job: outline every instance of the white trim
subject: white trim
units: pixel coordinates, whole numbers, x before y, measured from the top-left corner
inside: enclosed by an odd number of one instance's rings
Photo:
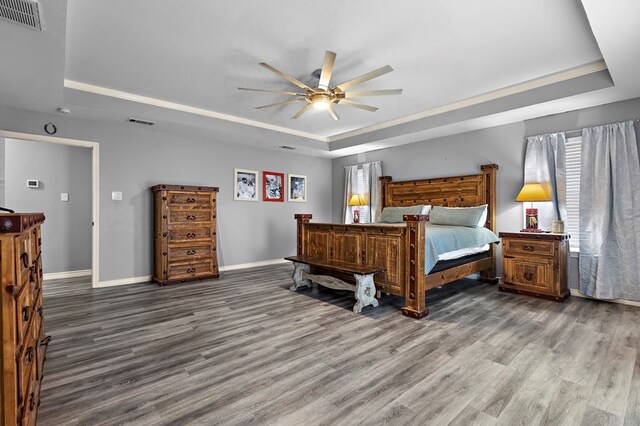
[[[352,137],[415,121],[440,114],[453,111],[491,101],[527,91],[543,87],[564,81],[607,70],[607,66],[603,59],[596,62],[535,79],[509,86],[500,89],[428,110],[382,123],[327,137],[327,142],[333,142]]]
[[[110,97],[173,110],[236,123],[274,131],[319,141],[326,142],[326,137],[257,121],[226,114],[220,113],[205,109],[155,98],[143,96],[123,91],[111,89],[100,86],[84,83],[72,80],[64,79],[64,87],[71,89],[87,92]]]
[[[631,306],[640,307],[640,302],[636,301],[632,301],[623,299],[613,299],[609,300],[599,299],[593,298],[583,294],[577,289],[571,289],[570,291],[571,295],[587,299],[594,300],[602,302],[607,302]]]
[[[66,271],[62,272],[48,273],[43,274],[43,280],[47,281],[48,280],[52,280],[72,278],[88,276],[92,275],[92,269],[87,269],[85,270]]]
[[[119,279],[104,281],[99,282],[97,286],[93,287],[99,288],[110,287],[142,283],[147,283],[152,282],[152,275],[146,275],[144,276],[134,277]],[[288,263],[285,259],[274,259],[270,260],[249,263],[230,265],[223,267],[219,267],[220,272],[228,271],[251,268],[274,265]]]
[[[230,265],[224,266],[219,268],[220,272],[236,270],[243,269],[258,267],[274,265],[286,263],[289,262],[283,259],[274,259],[272,260],[262,261],[249,263]]]
[[[100,288],[117,286],[133,284],[142,283],[148,283],[152,281],[152,275],[147,275],[145,276],[133,277],[120,279],[101,281],[93,288]]]
[[[99,282],[99,193],[99,142],[66,138],[17,132],[0,130],[0,137],[11,139],[15,139],[32,141],[54,143],[71,146],[90,148],[92,152],[92,221],[94,225],[92,228],[92,287],[97,287]]]

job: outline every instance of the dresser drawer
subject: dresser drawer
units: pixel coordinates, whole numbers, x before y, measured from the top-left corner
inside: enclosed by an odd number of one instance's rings
[[[36,353],[35,346],[37,342],[31,339],[24,346],[18,357],[17,362],[18,399],[20,404],[24,403],[25,399],[27,398],[31,380],[34,379],[36,374],[35,369],[36,362],[35,364]]]
[[[214,214],[213,216],[210,210],[172,210],[169,214],[169,218],[168,225],[174,225],[179,224],[186,225],[204,223],[212,223],[212,218],[216,218]]]
[[[554,256],[554,241],[542,241],[527,239],[508,239],[503,242],[503,252],[508,255],[518,254],[523,255]]]
[[[208,276],[217,273],[213,260],[200,261],[195,263],[177,263],[169,265],[169,280],[196,278],[200,276]]]
[[[202,193],[182,191],[167,191],[167,204],[173,208],[204,208],[209,209],[212,204],[212,197],[207,193]]]
[[[34,293],[31,284],[27,284],[22,287],[15,300],[16,305],[15,316],[16,314],[17,334],[17,347],[20,347],[28,338],[29,324],[33,314],[33,305],[34,301],[33,299]]]
[[[35,362],[31,364],[30,378],[26,392],[24,395],[24,399],[22,403],[22,421],[19,423],[23,426],[36,426],[36,421],[37,411],[39,403],[40,381],[36,379],[35,368]]]
[[[168,250],[168,256],[167,258],[169,262],[184,261],[196,261],[205,258],[209,258],[213,257],[214,248],[214,244],[209,242],[205,242],[201,243],[194,243],[187,245],[169,245]]]
[[[213,226],[204,226],[200,227],[189,228],[185,227],[173,227],[168,231],[167,236],[169,242],[176,242],[185,241],[183,242],[198,240],[209,240],[215,237],[216,234],[214,230]]]

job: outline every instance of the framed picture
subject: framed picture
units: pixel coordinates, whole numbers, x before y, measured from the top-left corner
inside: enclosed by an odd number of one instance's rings
[[[307,202],[307,177],[302,175],[292,174],[288,174],[289,188],[288,197],[288,201],[293,202]]]
[[[234,168],[234,200],[251,201],[258,201],[258,188],[257,184],[258,178],[258,171]]]
[[[263,179],[263,201],[267,201],[284,202],[285,185],[284,184],[284,174],[276,172],[262,171]]]

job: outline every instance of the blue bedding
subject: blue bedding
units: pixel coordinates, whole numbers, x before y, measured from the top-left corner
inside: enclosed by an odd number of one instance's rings
[[[499,238],[494,233],[488,229],[483,227],[474,227],[442,225],[438,225],[427,223],[426,228],[425,251],[425,275],[428,274],[438,261],[439,255],[452,251],[457,250],[476,247],[499,242]]]

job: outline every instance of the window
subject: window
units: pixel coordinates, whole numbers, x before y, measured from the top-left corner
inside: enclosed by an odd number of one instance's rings
[[[571,235],[570,241],[570,250],[573,252],[579,252],[579,203],[580,181],[581,155],[581,137],[574,137],[566,140],[566,203],[567,214],[565,228],[565,232]]]

